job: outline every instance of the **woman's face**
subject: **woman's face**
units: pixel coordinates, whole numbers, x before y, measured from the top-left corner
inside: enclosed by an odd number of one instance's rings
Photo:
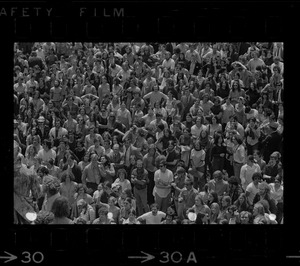
[[[215,124],[217,120],[216,119],[215,117],[212,117],[212,124]]]
[[[164,131],[164,135],[167,137],[169,137],[169,132],[166,128]]]
[[[125,178],[125,173],[121,172],[119,175],[119,179],[122,180],[126,179]]]
[[[174,149],[174,145],[170,143],[168,147],[168,150],[171,151]]]
[[[198,141],[195,145],[195,149],[198,150],[200,150],[200,143]]]
[[[187,117],[186,115],[186,120],[187,122],[191,122],[192,118],[192,117],[188,115]]]
[[[239,199],[240,204],[242,204],[244,201],[244,197],[242,196],[240,196]]]
[[[199,197],[195,198],[195,205],[197,206],[201,206],[202,205],[201,201]]]
[[[226,200],[223,198],[221,202],[221,203],[223,207],[227,207],[228,204]]]
[[[131,204],[127,201],[124,201],[124,206],[126,210],[129,210],[131,208]]]
[[[89,156],[90,155],[85,155],[84,158],[84,162],[88,162]]]
[[[207,136],[207,134],[205,130],[202,130],[200,134],[201,134],[201,138],[202,136],[203,138]]]
[[[80,188],[78,191],[79,196],[80,195],[83,195],[84,193],[84,188]]]

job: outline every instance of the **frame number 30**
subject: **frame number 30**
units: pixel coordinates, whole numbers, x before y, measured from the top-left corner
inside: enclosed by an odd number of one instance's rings
[[[22,254],[24,259],[20,261],[23,263],[29,263],[33,261],[33,263],[39,264],[40,263],[44,260],[44,256],[43,253],[39,252],[29,253],[31,252],[26,251],[22,252]]]

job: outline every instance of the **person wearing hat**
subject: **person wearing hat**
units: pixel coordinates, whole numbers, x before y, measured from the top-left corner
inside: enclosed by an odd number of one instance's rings
[[[277,131],[278,125],[278,123],[273,121],[269,123],[269,127],[271,132],[262,140],[261,144],[264,148],[263,157],[267,164],[268,164],[270,157],[270,156],[273,152],[278,151],[279,148],[282,144],[282,138],[281,134]]]

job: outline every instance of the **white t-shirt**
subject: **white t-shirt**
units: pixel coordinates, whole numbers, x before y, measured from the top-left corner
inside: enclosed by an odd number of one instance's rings
[[[206,126],[202,124],[199,129],[196,125],[193,125],[191,128],[191,134],[196,137],[200,137],[200,135],[201,131],[206,130],[207,130],[207,126]]]
[[[138,218],[138,219],[140,218],[144,220],[146,220],[146,224],[160,224],[163,218],[165,218],[166,214],[164,212],[160,211],[157,212],[157,215],[154,216],[152,213],[152,211],[145,213]]]
[[[43,161],[49,161],[49,160],[51,157],[54,161],[56,157],[56,152],[52,149],[51,149],[48,151],[47,152],[43,149],[42,149],[38,152],[37,157]]]
[[[246,164],[241,167],[240,176],[241,182],[244,189],[252,182],[252,178],[253,174],[257,172],[261,172],[260,166],[258,164],[254,163],[252,167],[247,164]]]
[[[247,190],[245,191],[250,193],[248,197],[250,203],[253,205],[253,201],[255,196],[259,191],[258,186],[257,189],[252,181],[247,187],[246,189]]]

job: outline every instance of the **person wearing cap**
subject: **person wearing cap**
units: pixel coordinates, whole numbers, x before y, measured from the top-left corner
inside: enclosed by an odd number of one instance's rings
[[[244,189],[246,189],[248,185],[252,182],[252,175],[256,172],[261,172],[260,166],[256,163],[255,164],[254,156],[252,155],[248,155],[246,164],[244,164],[241,168],[240,173],[240,177],[239,182],[240,180],[243,188]]]

